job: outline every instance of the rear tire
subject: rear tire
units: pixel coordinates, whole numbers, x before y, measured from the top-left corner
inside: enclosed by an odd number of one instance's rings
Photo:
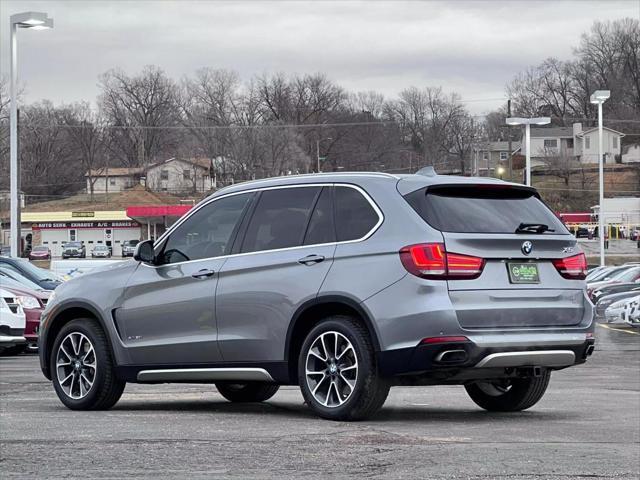
[[[125,387],[125,382],[118,379],[115,374],[115,370],[110,348],[105,334],[99,323],[93,319],[84,318],[74,320],[63,326],[55,340],[51,354],[50,363],[51,376],[55,391],[63,404],[73,410],[107,410],[117,403],[121,396]],[[71,373],[75,376],[66,381],[62,381]]]
[[[298,361],[298,381],[305,401],[316,414],[325,419],[344,421],[364,420],[372,416],[382,407],[389,393],[390,383],[379,375],[373,346],[368,330],[353,317],[338,315],[323,320],[311,330],[304,341]]]
[[[472,400],[479,406],[485,410],[499,412],[508,412],[521,411],[529,408],[536,404],[544,395],[548,386],[551,372],[547,370],[539,377],[534,377],[518,379],[510,379],[508,383],[496,382],[479,382],[465,386],[466,391]]]
[[[260,382],[248,382],[244,383],[226,382],[216,382],[215,384],[218,391],[224,398],[233,403],[239,403],[262,402],[267,400],[274,396],[279,389],[280,385]]]

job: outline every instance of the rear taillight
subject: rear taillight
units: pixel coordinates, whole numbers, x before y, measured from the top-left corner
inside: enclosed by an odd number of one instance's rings
[[[551,260],[554,266],[563,278],[580,280],[586,278],[587,272],[587,262],[584,253],[580,253],[580,254],[565,258]]]
[[[400,250],[400,258],[403,265],[408,272],[413,274],[422,278],[441,279],[470,279],[477,278],[482,272],[484,266],[485,260],[478,257],[446,252],[444,244],[440,243],[427,243],[407,246]]]

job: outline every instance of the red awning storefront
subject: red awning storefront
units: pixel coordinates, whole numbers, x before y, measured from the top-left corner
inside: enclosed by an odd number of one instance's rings
[[[143,205],[141,206],[130,206],[126,208],[126,215],[133,220],[141,224],[143,232],[146,224],[147,238],[157,238],[170,226],[193,207],[192,205]]]

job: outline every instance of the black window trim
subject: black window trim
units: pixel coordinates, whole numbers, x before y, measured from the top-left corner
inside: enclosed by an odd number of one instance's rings
[[[384,214],[378,205],[363,187],[352,183],[344,182],[332,182],[330,183],[308,183],[281,185],[266,187],[261,187],[229,193],[208,199],[186,214],[160,236],[154,243],[155,253],[160,253],[167,238],[183,223],[202,208],[218,200],[232,196],[250,193],[262,192],[269,190],[288,188],[317,187],[332,187],[333,192],[332,199],[334,206],[335,188],[340,187],[352,188],[360,192],[370,204],[378,216],[378,221],[365,236],[357,239],[344,241],[336,241],[311,245],[302,245],[291,247],[242,253],[235,253],[236,243],[241,245],[246,229],[245,221],[248,214],[253,212],[260,195],[254,195],[250,200],[245,208],[244,214],[234,240],[232,249],[230,254],[168,264],[152,265],[141,262],[145,267],[156,268],[199,262],[214,259],[223,259],[235,257],[299,249],[304,249],[327,245],[336,245],[362,242],[371,237],[380,227],[384,222]],[[336,227],[334,216],[334,229]]]

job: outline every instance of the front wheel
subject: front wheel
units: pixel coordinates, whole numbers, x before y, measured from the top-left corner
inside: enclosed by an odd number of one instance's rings
[[[529,408],[536,404],[543,396],[548,386],[550,378],[550,371],[546,370],[540,377],[534,377],[481,382],[465,385],[465,389],[472,400],[479,406],[487,411],[506,412],[521,411]]]
[[[298,380],[305,401],[315,413],[324,418],[334,420],[363,420],[375,414],[382,406],[387,398],[390,387],[389,382],[379,376],[372,341],[366,328],[354,318],[346,316],[333,316],[322,321],[311,330],[303,344],[299,358],[298,371]]]
[[[51,378],[57,395],[64,405],[73,410],[102,410],[111,408],[120,399],[126,383],[116,377],[111,353],[106,336],[99,323],[92,319],[76,319],[63,326],[57,336],[52,349],[50,363]]]
[[[261,382],[248,382],[244,383],[226,382],[216,382],[215,384],[217,389],[222,396],[231,402],[238,403],[261,402],[268,400],[278,391],[279,385]]]

